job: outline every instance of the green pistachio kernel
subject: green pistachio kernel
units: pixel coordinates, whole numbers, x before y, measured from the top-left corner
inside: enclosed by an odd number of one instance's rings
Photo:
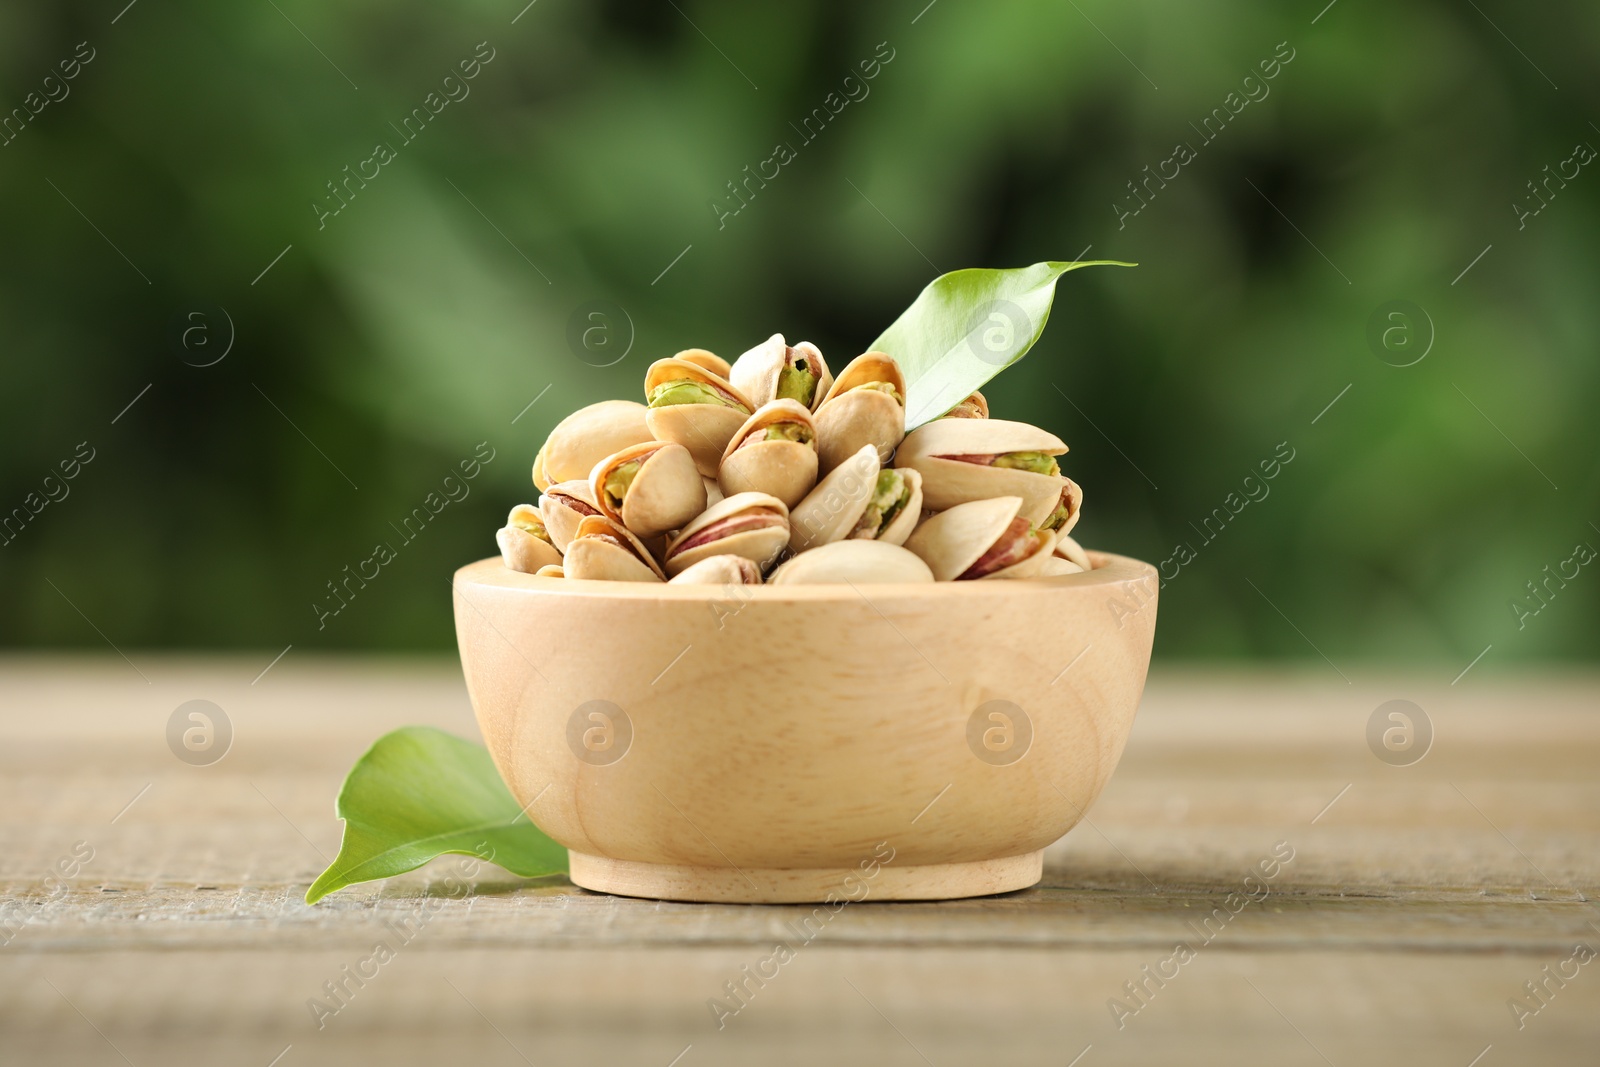
[[[765,436],[763,440],[770,441],[779,440],[805,444],[811,443],[814,439],[814,433],[808,426],[795,422],[779,422],[768,425],[765,429]]]
[[[1059,475],[1059,466],[1055,456],[1046,453],[1025,451],[1000,454],[993,461],[992,466],[1026,471],[1039,474],[1054,476]]]
[[[535,516],[519,515],[510,524],[547,543],[553,543],[541,518]]]
[[[804,361],[798,361],[792,366],[786,366],[780,371],[775,399],[793,399],[809,409],[814,402],[818,380],[817,376]]]
[[[853,536],[875,538],[900,515],[910,501],[911,490],[903,475],[898,470],[885,469],[879,472],[872,495]]]
[[[643,464],[643,460],[632,460],[619,465],[608,473],[603,487],[613,507],[619,508],[633,481]]]
[[[904,399],[892,383],[881,381],[871,381],[861,385],[852,387],[851,391],[872,391],[881,392],[889,395],[899,403],[904,405]]]
[[[743,407],[713,387],[690,378],[680,378],[663,383],[650,393],[648,406],[652,408],[691,404],[707,404],[738,408]]]
[[[1041,528],[1045,530],[1057,530],[1065,523],[1070,513],[1065,503],[1058,503]]]

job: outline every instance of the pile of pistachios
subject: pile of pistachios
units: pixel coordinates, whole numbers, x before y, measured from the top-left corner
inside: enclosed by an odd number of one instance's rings
[[[1082,490],[1058,466],[1067,447],[1057,436],[1025,423],[991,419],[985,397],[976,392],[943,416],[906,433],[906,381],[894,357],[867,351],[833,377],[819,348],[807,341],[791,346],[777,333],[730,363],[697,348],[652,363],[644,381],[645,403],[608,400],[579,409],[556,425],[533,461],[532,480],[541,493],[538,505],[517,504],[496,536],[506,568],[543,577],[704,584],[805,584],[910,582],[1045,577],[1088,571],[1092,563],[1069,534],[1080,517]]]

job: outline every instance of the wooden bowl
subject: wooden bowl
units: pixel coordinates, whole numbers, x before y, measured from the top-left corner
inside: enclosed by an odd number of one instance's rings
[[[614,894],[689,901],[775,902],[953,898],[1017,890],[1039,881],[1043,849],[1073,827],[1103,789],[1120,757],[1142,693],[1153,640],[1158,580],[1151,565],[1092,551],[1093,571],[1054,579],[859,586],[692,586],[541,578],[507,570],[496,557],[465,566],[454,575],[455,621],[467,685],[486,744],[509,788],[538,826],[569,849],[574,884]]]

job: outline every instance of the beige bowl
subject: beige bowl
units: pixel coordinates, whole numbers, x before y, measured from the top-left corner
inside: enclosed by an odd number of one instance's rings
[[[1023,889],[1040,879],[1043,849],[1073,827],[1106,785],[1125,745],[1144,685],[1155,627],[1157,577],[1152,566],[1128,558],[1091,552],[1093,571],[1048,579],[901,585],[811,586],[683,586],[544,578],[507,570],[497,557],[463,567],[454,578],[455,619],[467,685],[487,747],[511,791],[541,828],[570,850],[572,882],[595,891],[675,900],[753,902],[954,898]]]

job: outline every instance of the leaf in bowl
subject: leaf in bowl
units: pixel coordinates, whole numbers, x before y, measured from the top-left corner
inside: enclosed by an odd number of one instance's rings
[[[486,749],[434,728],[406,727],[384,735],[356,762],[345,781],[336,802],[336,814],[346,822],[339,855],[311,886],[305,898],[308,905],[335,891],[355,883],[394,876],[417,868],[442,854],[466,854],[494,862],[514,874],[534,877],[567,871],[567,851],[534,826],[505,787]]]
[[[962,269],[936,278],[870,347],[895,357],[907,381],[907,431],[941,416],[1027,352],[1041,334],[1048,319],[1057,281],[1063,274],[1082,267],[1101,265],[1135,266],[1121,261],[1042,262],[1022,269]]]

